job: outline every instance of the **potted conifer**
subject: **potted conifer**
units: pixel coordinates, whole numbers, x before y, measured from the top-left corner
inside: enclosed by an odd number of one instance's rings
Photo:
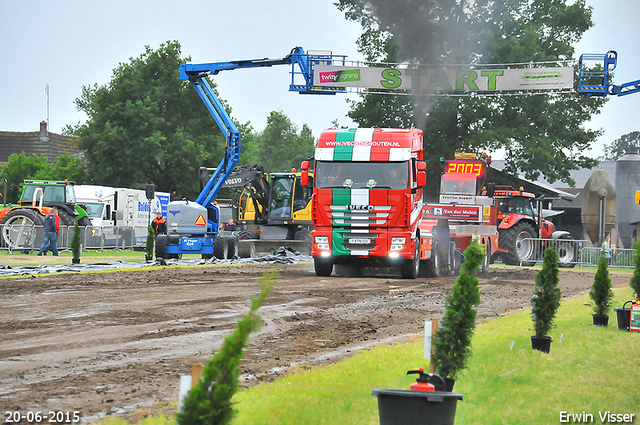
[[[611,308],[613,297],[613,293],[611,287],[611,279],[609,278],[608,265],[608,260],[603,253],[600,257],[598,263],[598,268],[589,294],[594,303],[593,325],[608,326],[608,322],[609,318],[608,313]]]
[[[465,368],[467,360],[471,352],[471,341],[475,327],[476,313],[475,307],[480,304],[480,296],[478,288],[478,281],[476,274],[484,259],[484,250],[475,240],[464,252],[465,260],[461,267],[461,272],[452,288],[451,293],[447,295],[444,315],[439,324],[436,339],[434,344],[435,350],[434,360],[436,373],[445,379],[448,391],[452,391],[455,377],[457,373]]]
[[[154,258],[153,257],[155,238],[155,233],[151,224],[148,228],[148,233],[145,246],[145,261],[150,261]]]
[[[536,275],[534,293],[531,300],[532,308],[532,318],[534,322],[534,331],[535,335],[531,336],[532,348],[547,353],[550,351],[550,346],[552,339],[549,333],[553,326],[553,322],[560,304],[561,296],[561,292],[558,286],[559,280],[558,273],[558,256],[556,250],[552,247],[546,249],[544,253],[542,270]]]
[[[73,257],[71,262],[74,264],[80,264],[81,245],[80,228],[77,221],[75,223],[73,235],[70,243]]]

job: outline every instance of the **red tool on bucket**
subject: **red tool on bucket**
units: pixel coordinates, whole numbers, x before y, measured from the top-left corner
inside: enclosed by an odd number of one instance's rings
[[[407,375],[413,374],[417,374],[419,375],[415,383],[410,386],[410,390],[425,391],[445,391],[445,383],[443,379],[438,375],[430,373],[424,373],[424,368],[420,368],[416,370],[411,370],[407,372]]]
[[[630,318],[629,331],[633,331],[640,332],[640,299],[637,299],[635,303],[631,305]]]

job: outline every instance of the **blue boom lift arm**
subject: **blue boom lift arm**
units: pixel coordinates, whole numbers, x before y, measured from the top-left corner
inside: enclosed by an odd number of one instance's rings
[[[600,96],[604,97],[611,95],[623,96],[635,93],[640,92],[640,80],[632,81],[619,85],[609,84],[609,73],[613,71],[617,65],[617,51],[610,50],[605,54],[584,54],[580,56],[579,65],[579,73],[578,92],[590,96]]]
[[[310,51],[306,52],[300,47],[295,47],[286,57],[279,59],[267,59],[269,58],[198,64],[191,64],[185,63],[180,65],[180,79],[190,81],[226,138],[226,148],[224,157],[196,200],[199,205],[208,206],[215,198],[227,178],[239,161],[241,149],[240,133],[207,81],[207,75],[217,75],[220,71],[244,68],[270,67],[276,65],[292,65],[290,90],[303,94],[333,94],[346,91],[345,87],[314,86],[314,75],[313,66],[319,64],[329,65],[339,62],[344,62],[345,55],[335,55],[330,52],[324,51],[314,52]],[[304,80],[299,84],[295,83],[300,75]]]

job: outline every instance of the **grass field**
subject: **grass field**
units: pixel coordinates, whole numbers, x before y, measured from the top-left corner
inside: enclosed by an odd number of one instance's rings
[[[587,294],[562,303],[552,335],[554,339],[549,355],[531,349],[530,336],[532,332],[530,311],[521,311],[491,320],[478,326],[473,343],[473,352],[467,369],[457,379],[454,391],[464,393],[464,400],[458,403],[456,424],[499,424],[520,425],[561,423],[561,415],[592,415],[592,423],[604,423],[599,416],[607,413],[634,415],[632,423],[640,423],[640,369],[638,363],[640,348],[640,333],[618,331],[615,313],[611,317],[609,327],[592,326],[590,301]],[[235,398],[238,413],[233,425],[263,425],[378,424],[377,401],[371,394],[373,388],[407,389],[416,378],[405,374],[407,370],[422,367],[428,368],[428,361],[423,359],[423,340],[417,339],[409,343],[377,347],[335,364],[324,367],[304,368],[289,376],[239,393]],[[627,287],[614,289],[616,307],[632,297],[631,290]],[[174,418],[157,417],[145,419],[144,425],[174,424]],[[110,425],[123,424],[123,420],[112,417],[101,422]]]

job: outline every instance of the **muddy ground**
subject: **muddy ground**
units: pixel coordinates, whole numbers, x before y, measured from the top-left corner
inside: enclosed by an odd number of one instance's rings
[[[253,336],[242,366],[243,386],[272,380],[286,373],[292,365],[311,366],[339,360],[343,356],[376,344],[405,340],[422,332],[424,320],[442,317],[445,296],[456,278],[403,280],[392,274],[361,277],[316,278],[311,263],[294,265],[264,265],[175,267],[127,272],[63,274],[37,277],[0,279],[0,414],[9,411],[79,411],[84,423],[109,415],[118,415],[134,421],[146,414],[175,412],[180,375],[189,374],[191,365],[205,362],[248,309],[251,297],[260,293],[258,280],[265,270],[276,269],[279,274],[273,292],[261,310],[265,326]],[[495,268],[480,278],[482,302],[478,309],[478,320],[485,320],[513,310],[529,308],[536,269]],[[587,292],[593,281],[593,270],[561,270],[561,288],[564,298]],[[629,276],[611,274],[614,286],[628,285]]]

